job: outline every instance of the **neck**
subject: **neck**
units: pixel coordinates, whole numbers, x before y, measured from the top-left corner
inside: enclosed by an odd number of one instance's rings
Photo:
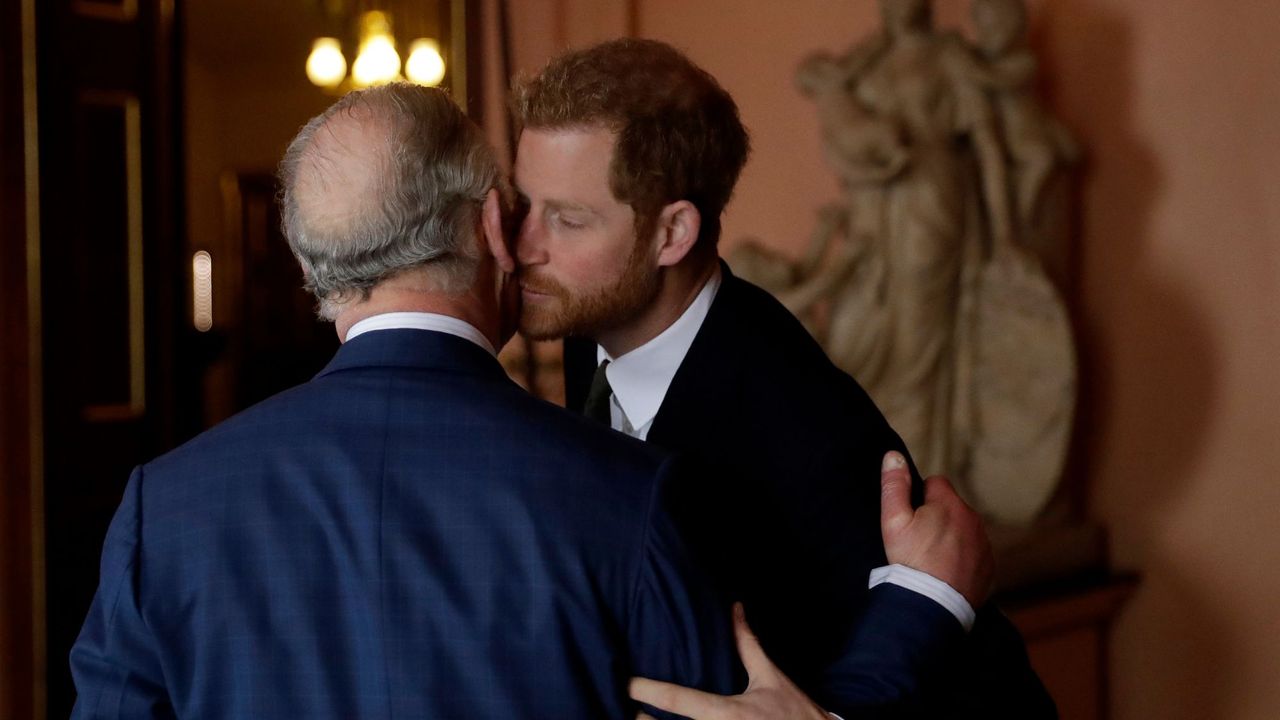
[[[419,282],[402,278],[393,278],[380,284],[373,289],[368,299],[354,303],[344,308],[335,320],[335,329],[341,341],[345,341],[347,334],[356,323],[373,316],[395,312],[425,312],[449,316],[463,321],[475,327],[497,348],[501,347],[500,337],[501,331],[498,314],[491,301],[486,304],[482,293],[477,292],[475,288],[463,295],[450,295],[428,289]]]
[[[631,321],[601,334],[596,339],[609,355],[616,358],[643,345],[659,335],[679,319],[689,307],[718,267],[718,257],[713,254],[706,258],[690,258],[672,267],[665,268],[662,272],[657,296]]]

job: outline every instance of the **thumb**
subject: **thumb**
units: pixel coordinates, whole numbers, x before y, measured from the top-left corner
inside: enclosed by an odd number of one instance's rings
[[[776,668],[764,652],[757,638],[746,622],[744,609],[741,602],[736,602],[733,611],[735,638],[741,661],[748,674],[748,687],[757,687],[763,682],[770,681],[777,672]]]
[[[914,514],[910,499],[911,477],[904,458],[900,453],[891,451],[884,456],[882,466],[881,527],[887,543],[890,535],[895,534],[912,521]]]

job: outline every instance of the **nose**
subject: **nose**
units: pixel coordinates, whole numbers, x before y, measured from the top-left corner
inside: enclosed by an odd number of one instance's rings
[[[517,262],[520,267],[547,263],[547,254],[543,234],[534,213],[527,211],[521,219],[516,235],[515,252]]]

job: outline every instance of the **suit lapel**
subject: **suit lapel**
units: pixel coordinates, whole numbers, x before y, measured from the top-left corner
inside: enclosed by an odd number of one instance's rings
[[[733,276],[726,264],[721,260],[722,283],[703,322],[676,373],[650,429],[648,440],[670,449],[683,448],[714,426],[721,414],[733,411],[742,388],[734,379],[739,365],[732,360],[737,331],[740,280]]]

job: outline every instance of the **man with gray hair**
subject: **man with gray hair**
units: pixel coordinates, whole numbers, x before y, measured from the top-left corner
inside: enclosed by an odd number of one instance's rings
[[[344,345],[316,379],[267,400],[134,471],[104,544],[100,586],[70,660],[78,691],[75,718],[632,717],[625,684],[631,674],[659,678],[722,693],[733,691],[742,674],[731,651],[730,613],[693,571],[666,509],[666,488],[678,469],[666,454],[531,397],[508,379],[493,354],[510,336],[516,318],[512,260],[505,242],[497,163],[478,130],[441,91],[400,84],[350,94],[304,127],[282,162],[284,229],[325,318],[332,320]]]

